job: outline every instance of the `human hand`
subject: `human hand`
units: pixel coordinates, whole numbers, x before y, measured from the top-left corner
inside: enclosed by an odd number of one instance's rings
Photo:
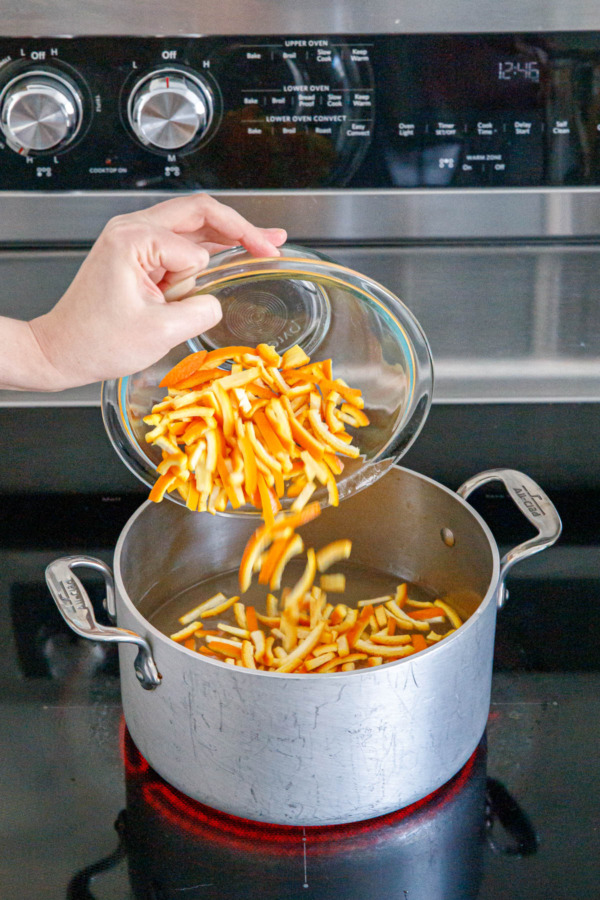
[[[130,374],[154,363],[176,345],[214,326],[221,318],[220,306],[216,298],[206,295],[174,300],[193,288],[195,274],[206,267],[210,253],[241,244],[255,256],[276,256],[287,237],[283,229],[262,229],[254,226],[231,208],[206,195],[192,195],[166,201],[143,211],[116,217],[108,222],[67,291],[51,311],[27,324],[48,367],[43,383],[30,389],[55,390]]]

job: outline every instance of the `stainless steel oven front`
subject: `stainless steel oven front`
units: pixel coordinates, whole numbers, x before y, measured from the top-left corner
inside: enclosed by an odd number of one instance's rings
[[[3,14],[0,37],[0,313],[25,318],[39,314],[59,298],[103,224],[113,215],[139,208],[184,191],[211,191],[259,224],[286,226],[292,239],[324,250],[332,257],[379,280],[403,298],[421,322],[432,344],[437,382],[430,421],[406,462],[434,477],[457,484],[472,471],[501,463],[527,468],[547,485],[589,483],[600,476],[593,449],[599,433],[595,414],[600,394],[600,287],[600,8],[592,2],[431,3],[272,1],[102,3],[102,9],[58,0],[42,5],[30,1]],[[57,394],[0,393],[0,453],[11,464],[0,467],[0,492],[11,494],[71,490],[105,492],[139,490],[111,452],[100,424],[98,385]]]

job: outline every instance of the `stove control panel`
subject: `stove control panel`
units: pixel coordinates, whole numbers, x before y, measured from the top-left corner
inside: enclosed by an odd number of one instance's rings
[[[130,37],[0,38],[0,191],[173,190],[437,187],[510,187],[600,184],[600,32],[560,34],[350,35],[136,38]]]

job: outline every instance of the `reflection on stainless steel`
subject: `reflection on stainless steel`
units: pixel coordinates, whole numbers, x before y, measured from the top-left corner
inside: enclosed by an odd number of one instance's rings
[[[600,188],[584,188],[438,189],[407,189],[299,191],[213,191],[214,195],[259,225],[283,224],[294,241],[311,246],[311,242],[346,241],[473,240],[488,239],[579,238],[597,237],[600,233]],[[143,192],[79,192],[56,194],[24,192],[5,192],[2,196],[3,215],[0,221],[0,242],[11,244],[35,241],[44,244],[93,242],[111,216],[142,209],[175,195],[169,192],[148,190]]]
[[[549,177],[550,183],[561,184],[568,178],[568,173],[576,168],[577,155],[581,154],[583,164],[582,169],[587,175],[591,169],[590,150],[580,111],[577,106],[575,94],[576,90],[572,77],[572,70],[566,62],[557,60],[552,72],[552,83],[553,105],[548,110],[546,128],[552,132],[560,121],[571,122],[576,136],[576,141],[556,139],[555,151],[549,163]]]
[[[438,358],[435,370],[438,388],[433,402],[465,403],[510,402],[530,403],[535,402],[576,402],[596,401],[600,400],[600,357],[582,361],[555,356],[544,358],[509,357],[498,361],[482,359],[465,360]]]
[[[143,16],[137,4],[124,4],[111,0],[100,7],[74,4],[68,0],[55,0],[50,5],[29,0],[3,14],[2,30],[6,35],[22,36],[25,30],[32,34],[56,34],[58,21],[61,34],[112,34],[119,33],[136,35],[179,34],[276,34],[284,32],[297,34],[332,33],[381,33],[568,30],[574,28],[600,28],[600,10],[595,0],[572,0],[567,4],[559,0],[548,0],[541,4],[536,0],[505,0],[501,3],[487,1],[477,4],[464,0],[450,4],[441,0],[420,4],[407,0],[381,0],[367,5],[363,0],[334,0],[325,4],[320,0],[277,0],[247,0],[241,5],[238,0],[209,1],[199,6],[183,0],[172,0],[167,4],[158,0],[145,0]]]
[[[408,304],[422,324],[430,342],[434,361],[435,381],[434,402],[507,402],[599,400],[600,396],[600,335],[599,292],[596,273],[600,257],[595,244],[570,245],[497,243],[481,246],[464,243],[454,246],[406,246],[331,250],[339,261],[356,267],[385,284]]]

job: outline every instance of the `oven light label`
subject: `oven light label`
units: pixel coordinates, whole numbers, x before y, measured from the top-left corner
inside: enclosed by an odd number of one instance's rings
[[[404,137],[414,137],[415,133],[416,127],[414,123],[409,123],[399,122],[398,125],[398,132],[399,136]]]

